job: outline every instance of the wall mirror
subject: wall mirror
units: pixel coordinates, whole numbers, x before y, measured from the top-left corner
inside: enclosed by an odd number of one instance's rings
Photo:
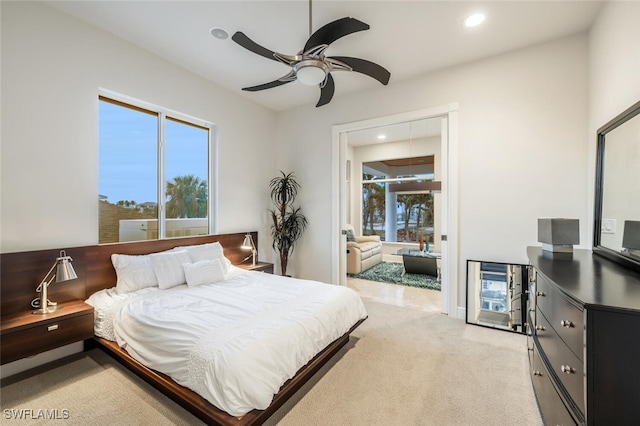
[[[501,263],[469,260],[467,264],[467,288],[466,311],[466,323],[522,333],[526,332],[524,325],[526,321],[526,307],[528,295],[528,270],[526,265]]]
[[[627,266],[640,270],[640,101],[606,124],[598,130],[595,193],[594,234],[593,251]]]

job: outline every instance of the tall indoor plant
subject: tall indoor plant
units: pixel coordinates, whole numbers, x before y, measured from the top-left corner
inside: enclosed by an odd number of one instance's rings
[[[300,238],[308,223],[306,218],[302,213],[300,207],[295,207],[294,202],[300,186],[293,176],[293,172],[286,174],[281,171],[281,175],[272,179],[269,184],[271,191],[270,196],[276,208],[269,210],[272,218],[271,233],[273,241],[273,248],[279,253],[281,268],[281,274],[286,275],[287,266],[289,257],[293,251],[296,241]]]

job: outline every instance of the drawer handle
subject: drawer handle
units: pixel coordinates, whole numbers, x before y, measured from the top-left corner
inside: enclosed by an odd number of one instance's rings
[[[58,329],[59,327],[59,325],[57,324],[53,324],[55,325],[48,326],[47,331],[54,331]]]
[[[562,365],[561,368],[561,370],[563,373],[570,374],[574,373],[575,371],[573,368],[568,365]]]
[[[572,322],[568,320],[561,320],[560,322],[562,327],[570,328],[575,327],[575,324]]]
[[[544,297],[547,295],[544,292],[540,291],[539,291],[535,294],[540,297]]]
[[[540,325],[538,325],[534,328],[538,331],[545,331],[545,327]]]
[[[533,373],[534,376],[542,376],[542,373],[540,371],[534,370]]]

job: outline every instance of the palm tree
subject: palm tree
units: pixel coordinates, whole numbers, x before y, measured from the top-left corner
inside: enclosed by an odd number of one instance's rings
[[[403,205],[404,213],[404,241],[411,241],[409,226],[410,219],[414,209],[418,201],[417,199],[417,195],[413,194],[410,195],[406,194],[402,194],[397,196],[398,203]]]
[[[293,176],[293,172],[288,174],[281,171],[281,176],[276,177],[271,180],[269,185],[271,189],[270,196],[276,208],[269,210],[272,218],[271,235],[273,239],[273,249],[279,252],[281,267],[281,274],[286,275],[287,266],[289,257],[293,252],[296,241],[300,238],[308,223],[306,218],[302,213],[300,207],[294,207],[293,203],[297,195],[300,186]]]
[[[369,226],[369,235],[375,235],[374,224],[376,217],[380,218],[382,222],[384,222],[385,210],[386,186],[382,183],[368,183],[363,185],[363,224],[362,228],[364,232]],[[373,178],[373,175],[364,174],[363,180],[369,180]]]
[[[403,204],[405,213],[404,220],[404,225],[405,241],[411,241],[413,240],[410,235],[409,225],[411,217],[415,214],[416,220],[416,238],[421,227],[433,224],[433,211],[432,194],[403,194],[398,196],[398,203]]]
[[[202,181],[194,175],[175,176],[172,181],[167,181],[166,195],[168,199],[166,203],[167,212],[166,217],[175,218],[194,218],[207,216],[207,204],[208,194],[206,181]]]

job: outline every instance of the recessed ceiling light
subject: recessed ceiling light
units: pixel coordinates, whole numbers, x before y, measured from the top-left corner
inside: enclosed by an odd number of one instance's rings
[[[221,28],[217,27],[212,27],[209,31],[213,37],[223,40],[228,38],[229,36],[228,32],[225,30]]]
[[[474,27],[482,23],[485,19],[485,15],[481,13],[471,14],[465,21],[464,24],[467,27]]]
[[[386,135],[384,134],[379,134],[377,137],[377,139],[382,140],[386,139]]]

